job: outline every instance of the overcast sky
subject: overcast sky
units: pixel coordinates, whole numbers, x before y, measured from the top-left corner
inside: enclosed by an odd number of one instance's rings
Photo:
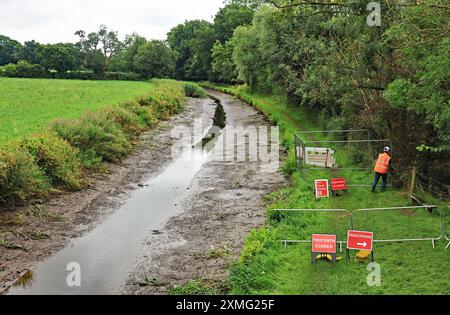
[[[165,39],[168,31],[173,27],[186,20],[197,19],[211,20],[219,8],[223,6],[223,0],[0,0],[0,34],[7,36],[22,42],[34,39],[42,43],[75,42],[78,38],[73,34],[78,30],[82,29],[88,32],[97,31],[100,24],[104,24],[118,32],[121,39],[127,34],[135,32],[150,39]]]

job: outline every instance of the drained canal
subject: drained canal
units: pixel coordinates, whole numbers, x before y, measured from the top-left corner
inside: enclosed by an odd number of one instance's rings
[[[217,130],[224,129],[226,120],[225,112],[220,102],[216,100],[216,109],[213,121],[213,126],[208,129],[203,139],[199,140],[200,145],[195,145],[181,155],[158,176],[146,181],[141,188],[132,192],[118,211],[88,234],[80,238],[72,240],[68,246],[50,258],[38,265],[36,269],[28,274],[9,290],[7,294],[16,295],[78,295],[117,294],[120,290],[128,269],[132,266],[139,253],[142,243],[150,232],[157,233],[171,217],[180,213],[181,209],[177,205],[180,197],[189,187],[191,182],[207,160],[209,151],[213,148],[218,137]],[[80,267],[81,286],[69,286],[67,280],[73,270],[66,270],[75,263]]]

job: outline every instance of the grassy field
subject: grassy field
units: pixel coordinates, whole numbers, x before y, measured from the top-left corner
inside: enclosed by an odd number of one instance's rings
[[[439,241],[435,250],[430,242],[402,243],[376,243],[375,248],[375,257],[381,268],[382,285],[378,287],[368,287],[367,282],[368,272],[367,265],[345,260],[345,252],[341,254],[343,260],[334,266],[324,262],[315,265],[311,264],[310,245],[289,245],[285,247],[281,240],[307,239],[313,233],[337,233],[340,240],[345,240],[345,235],[348,228],[349,218],[341,215],[312,214],[308,215],[280,215],[269,209],[325,209],[329,208],[353,210],[363,208],[411,205],[408,196],[405,192],[393,190],[383,193],[372,194],[368,188],[352,188],[347,195],[337,198],[315,200],[312,191],[312,179],[327,178],[345,175],[349,181],[371,183],[373,174],[365,173],[331,173],[324,171],[316,171],[304,181],[295,169],[293,137],[294,131],[319,129],[318,122],[308,114],[288,106],[281,99],[249,93],[235,88],[227,88],[227,92],[237,95],[262,111],[280,126],[284,143],[289,149],[289,157],[284,166],[285,173],[290,174],[291,184],[268,197],[267,223],[265,227],[254,231],[247,238],[240,260],[230,268],[230,292],[236,294],[425,294],[450,294],[450,257],[443,241]],[[409,210],[396,212],[383,211],[375,214],[355,214],[355,229],[375,231],[375,239],[381,239],[440,236],[440,219],[438,214],[428,214],[426,210],[414,211]],[[338,155],[340,161],[349,164],[350,157],[342,153]],[[319,135],[313,140],[324,140]]]
[[[35,132],[42,127],[46,127],[51,121],[57,118],[77,118],[88,109],[94,111],[100,108],[120,103],[151,91],[153,84],[145,82],[105,81],[48,80],[44,79],[20,79],[0,78],[0,143]]]

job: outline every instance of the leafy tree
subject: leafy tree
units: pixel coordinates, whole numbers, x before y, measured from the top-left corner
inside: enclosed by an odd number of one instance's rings
[[[22,47],[22,46],[19,42],[12,39],[6,36],[0,35],[0,66],[5,65],[12,63],[16,63],[19,59],[19,53]]]
[[[31,41],[26,41],[24,45],[20,50],[19,55],[20,60],[24,60],[30,63],[31,64],[40,64],[41,60],[40,60],[38,52],[41,45],[37,42],[33,40]]]
[[[395,80],[389,84],[383,96],[394,108],[401,108],[423,116],[437,133],[439,141],[433,141],[432,137],[427,139],[421,148],[436,152],[445,151],[450,151],[450,94],[449,90],[450,74],[450,37],[446,35],[450,30],[448,23],[448,14],[439,8],[419,7],[417,8],[408,8],[401,11],[401,19],[386,32],[387,41],[396,51],[395,55],[402,66],[402,71],[396,74]]]
[[[252,26],[241,26],[236,29],[232,42],[235,48],[233,54],[233,59],[236,65],[239,77],[240,80],[247,82],[252,89],[258,88],[259,81],[258,83],[259,70],[261,70],[261,60],[257,54],[258,44],[256,33],[256,29]]]
[[[175,69],[176,54],[164,41],[153,40],[139,47],[137,54],[134,61],[134,65],[138,72],[149,78],[164,78],[172,76]]]
[[[244,4],[241,4],[236,2],[232,2],[219,10],[214,19],[214,30],[216,35],[216,39],[220,41],[223,44],[231,38],[234,32],[237,27],[251,24],[253,18],[254,10]]]
[[[137,54],[140,47],[147,44],[147,40],[143,37],[135,33],[126,36],[121,48],[120,52],[116,54],[113,58],[111,58],[108,70],[111,71],[134,72],[138,72],[134,65],[134,60]]]
[[[232,84],[237,83],[238,73],[233,58],[233,53],[235,48],[233,41],[227,41],[225,45],[222,45],[218,40],[212,50],[212,60],[211,79],[217,82],[232,83]]]
[[[85,31],[81,30],[77,31],[75,35],[79,36],[79,41],[77,45],[84,60],[84,66],[87,68],[92,70],[97,73],[102,72],[107,70],[110,61],[115,55],[120,53],[122,45],[118,38],[118,33],[114,31],[109,30],[105,25],[101,25],[99,31],[90,33],[87,36]],[[99,52],[103,55],[103,59],[102,63],[100,63]]]
[[[65,72],[71,70],[76,70],[79,66],[78,62],[80,58],[77,58],[78,52],[76,46],[70,43],[65,44],[61,43],[60,44],[50,45],[42,45],[38,48],[37,53],[40,63],[45,69],[50,70],[55,70],[59,72]]]
[[[207,79],[209,74],[205,70],[206,66],[204,66],[199,47],[209,47],[209,52],[207,49],[202,51],[202,53],[209,53],[215,43],[210,37],[211,23],[203,20],[194,20],[192,21],[188,21],[173,28],[168,34],[168,42],[171,48],[178,53],[178,57],[175,69],[175,78],[183,80],[198,80]],[[207,35],[207,41],[202,37]],[[202,69],[196,69],[200,65]],[[209,42],[211,46],[207,46]]]

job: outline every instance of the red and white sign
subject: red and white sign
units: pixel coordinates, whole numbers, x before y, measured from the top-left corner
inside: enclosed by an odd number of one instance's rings
[[[315,180],[315,186],[316,198],[327,198],[330,196],[329,185],[329,184],[328,180]]]
[[[335,235],[331,235],[316,234],[312,235],[312,252],[315,253],[319,253],[336,254],[337,250],[337,236]]]
[[[333,178],[335,179],[331,179],[331,186],[333,191],[342,191],[347,190],[347,182],[345,178]]]
[[[360,250],[372,252],[373,250],[373,240],[374,236],[373,232],[355,231],[350,230],[348,232],[347,245],[347,249],[354,250]]]

